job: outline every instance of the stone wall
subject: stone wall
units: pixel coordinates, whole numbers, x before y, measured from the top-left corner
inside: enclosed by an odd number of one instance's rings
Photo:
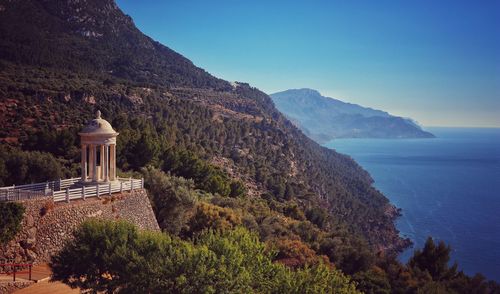
[[[26,288],[34,283],[33,281],[22,281],[10,282],[0,281],[0,293],[12,293],[20,289]]]
[[[21,230],[16,237],[0,250],[0,261],[17,263],[26,262],[42,263],[50,261],[50,256],[58,252],[62,247],[67,239],[71,237],[73,230],[86,219],[93,218],[113,220],[120,219],[129,221],[142,229],[159,231],[160,230],[145,190],[137,190],[132,192],[116,193],[111,196],[101,197],[101,199],[95,197],[84,200],[78,200],[68,203],[62,202],[54,203],[50,197],[31,200],[20,201],[26,208]]]

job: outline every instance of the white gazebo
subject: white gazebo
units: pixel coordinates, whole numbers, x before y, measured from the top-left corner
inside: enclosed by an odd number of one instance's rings
[[[81,137],[81,183],[86,184],[109,183],[117,180],[116,173],[116,138],[119,134],[114,130],[109,122],[101,118],[101,113],[98,109],[97,117],[89,122],[79,134]]]

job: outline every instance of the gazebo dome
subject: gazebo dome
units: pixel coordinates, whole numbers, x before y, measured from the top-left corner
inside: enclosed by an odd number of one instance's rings
[[[80,135],[113,135],[118,133],[114,130],[109,122],[101,118],[101,113],[98,109],[97,113],[97,117],[89,122],[83,129],[80,133]]]
[[[101,118],[101,112],[97,110],[97,117],[88,123],[79,134],[81,138],[82,151],[81,166],[82,175],[81,184],[90,184],[114,181],[116,180],[116,138],[118,134],[112,127],[109,122]]]

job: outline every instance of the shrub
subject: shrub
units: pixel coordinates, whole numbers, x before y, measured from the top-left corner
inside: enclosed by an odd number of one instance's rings
[[[24,206],[18,203],[10,202],[0,202],[0,244],[4,244],[10,241],[20,230],[24,212],[25,210]]]
[[[381,269],[375,266],[373,268],[366,271],[356,273],[353,278],[358,284],[357,288],[365,293],[389,294],[393,292],[391,292],[391,286],[388,279],[387,274]]]
[[[230,180],[228,175],[218,167],[212,165],[206,161],[199,158],[192,152],[184,150],[180,151],[168,150],[164,155],[162,169],[178,176],[193,180],[197,188],[213,194],[218,194],[224,196],[228,196],[235,197],[243,195],[245,191],[244,187],[241,182]]]
[[[310,207],[312,208],[307,209],[305,214],[308,220],[315,224],[316,225],[320,228],[324,228],[327,223],[328,216],[328,212],[324,209],[319,207]]]
[[[49,212],[54,209],[55,205],[53,201],[47,201],[43,206],[40,211],[40,215],[43,216],[44,216]]]
[[[149,167],[142,170],[145,181],[145,187],[149,190],[149,195],[158,223],[163,230],[176,235],[183,229],[187,222],[191,212],[194,208],[199,195],[194,189],[194,182],[180,178],[171,176],[155,168]]]
[[[289,202],[283,209],[283,212],[285,215],[298,220],[302,221],[306,219],[306,218],[303,211],[300,208],[297,203],[293,202]]]
[[[328,263],[328,258],[325,256],[320,256],[316,255],[315,251],[305,244],[299,240],[283,239],[278,239],[270,242],[270,246],[276,249],[279,252],[275,258],[276,261],[285,265],[292,268],[303,268],[307,266],[316,265],[322,262],[326,264]]]
[[[189,231],[185,232],[185,235],[192,236],[202,231],[207,229],[218,230],[225,230],[233,228],[236,226],[241,225],[241,216],[233,210],[229,208],[225,208],[204,202],[201,202],[197,204],[195,212],[188,223]]]
[[[326,238],[322,240],[320,244],[319,253],[326,255],[333,263],[345,273],[350,275],[361,271],[365,271],[369,269],[373,266],[375,259],[373,252],[369,251],[363,240],[354,238],[350,239],[350,243],[346,242],[339,237],[335,237],[331,238]]]
[[[239,181],[232,181],[230,185],[230,192],[229,196],[232,197],[237,197],[244,196],[246,193],[246,188],[242,181],[237,180]]]

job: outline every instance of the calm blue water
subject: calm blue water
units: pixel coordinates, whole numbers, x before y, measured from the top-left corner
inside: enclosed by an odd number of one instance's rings
[[[490,279],[500,280],[500,129],[454,128],[428,128],[439,138],[431,139],[409,139],[395,140],[373,139],[338,139],[324,145],[351,156],[372,175],[375,181],[375,186],[381,191],[398,207],[403,208],[403,215],[397,222],[397,228],[401,231],[401,235],[409,237],[415,243],[415,247],[422,248],[428,235],[443,240],[453,247],[452,262],[457,261],[460,269],[471,275],[479,271]],[[413,252],[414,247],[403,253],[400,258],[405,262]]]

